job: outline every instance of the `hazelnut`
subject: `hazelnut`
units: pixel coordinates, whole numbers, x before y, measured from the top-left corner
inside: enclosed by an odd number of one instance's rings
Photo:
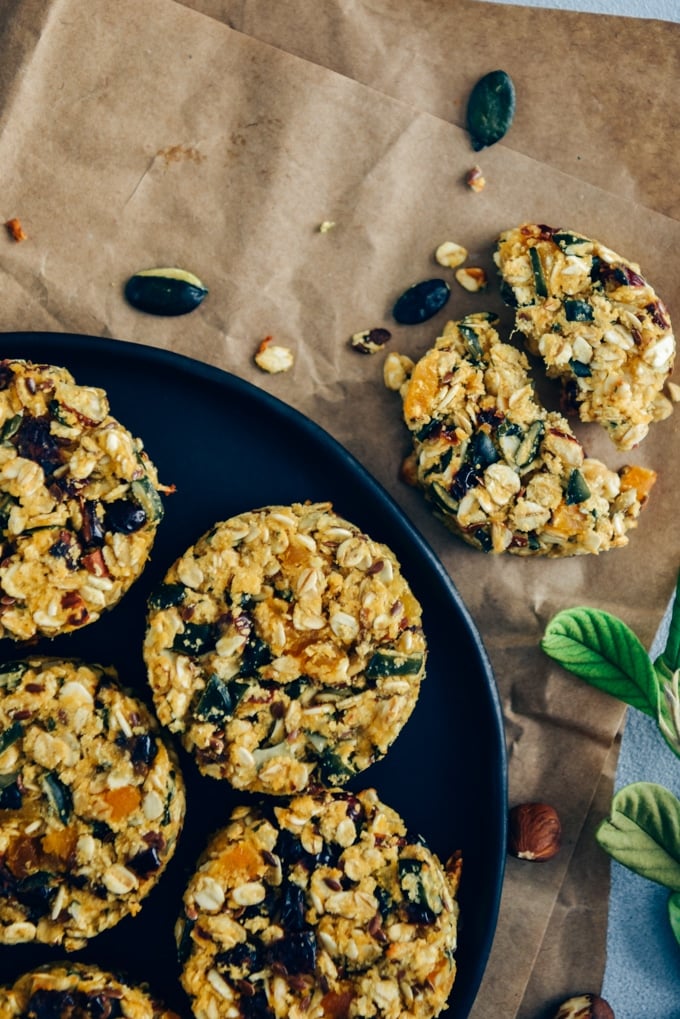
[[[547,804],[539,802],[518,804],[510,810],[509,817],[508,844],[509,852],[520,859],[536,861],[545,861],[555,856],[561,847],[561,825],[559,817],[554,808]]]
[[[562,1003],[553,1019],[615,1019],[614,1012],[606,1000],[595,994],[588,993],[573,997]]]

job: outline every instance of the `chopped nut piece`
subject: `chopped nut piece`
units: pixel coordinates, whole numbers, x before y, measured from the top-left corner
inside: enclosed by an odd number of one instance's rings
[[[670,398],[673,403],[680,402],[680,385],[672,382],[668,382],[667,385],[668,394]]]
[[[334,221],[324,220],[319,226],[319,232],[323,234],[331,231],[336,225]]]
[[[435,253],[435,259],[440,265],[452,268],[455,268],[462,264],[468,256],[468,252],[466,248],[454,242],[446,241],[439,245]]]
[[[371,354],[380,351],[391,337],[390,331],[383,328],[375,328],[356,333],[352,336],[350,342],[353,349],[365,354]]]
[[[476,267],[460,268],[456,273],[455,277],[457,281],[462,287],[470,292],[476,292],[486,289],[488,282],[486,271],[482,268]]]
[[[267,336],[261,342],[254,357],[255,362],[260,369],[269,373],[278,373],[290,370],[294,362],[294,356],[291,350],[284,346],[273,344],[273,336]]]
[[[411,487],[418,487],[418,476],[417,471],[418,467],[417,460],[415,453],[411,453],[403,460],[400,468],[399,477],[403,482]]]
[[[5,226],[9,234],[14,241],[20,242],[28,238],[19,219],[15,217],[5,222]]]
[[[408,356],[395,353],[389,353],[385,360],[383,368],[383,376],[385,387],[393,391],[398,392],[410,376],[414,363]]]
[[[469,189],[475,192],[481,192],[486,185],[486,181],[479,166],[475,166],[468,171],[465,178],[465,182]]]

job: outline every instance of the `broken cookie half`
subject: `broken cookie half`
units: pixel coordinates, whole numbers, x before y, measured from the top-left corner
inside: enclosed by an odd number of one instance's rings
[[[582,421],[601,423],[618,449],[630,450],[646,436],[651,423],[668,417],[673,406],[663,391],[674,365],[675,342],[668,310],[644,277],[638,264],[627,260],[599,242],[572,231],[536,224],[525,224],[500,234],[494,257],[502,278],[501,294],[515,310],[515,329],[522,334],[528,351],[543,359],[547,377],[561,379],[567,406],[575,406]]]
[[[434,345],[415,365],[392,354],[385,367],[385,377],[402,395],[404,419],[412,435],[413,451],[405,465],[404,475],[423,491],[446,526],[471,545],[484,551],[556,557],[598,553],[625,545],[657,476],[653,470],[640,466],[625,466],[616,471],[587,456],[564,416],[543,407],[536,396],[525,354],[513,346],[500,341],[492,313],[477,313],[448,324]]]

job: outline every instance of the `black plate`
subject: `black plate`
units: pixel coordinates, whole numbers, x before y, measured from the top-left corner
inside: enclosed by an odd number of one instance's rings
[[[141,652],[147,596],[175,558],[216,521],[266,504],[331,499],[336,510],[394,550],[422,607],[429,652],[427,676],[416,709],[386,758],[354,781],[354,788],[374,786],[383,800],[400,812],[410,829],[421,833],[442,859],[461,848],[464,857],[457,976],[447,1016],[460,1019],[468,1016],[486,965],[497,918],[505,858],[506,764],[502,718],[497,692],[485,650],[456,589],[438,559],[383,488],[343,447],[303,415],[244,381],[200,362],[142,345],[69,334],[18,333],[1,335],[0,355],[62,365],[72,371],[77,382],[106,388],[113,414],[135,434],[140,435],[165,484],[176,484],[177,493],[165,499],[166,511],[149,564],[143,576],[113,611],[82,631],[38,644],[34,650],[114,664],[123,680],[147,697]],[[188,1013],[177,977],[173,930],[185,881],[209,834],[222,823],[239,796],[224,783],[199,776],[191,760],[181,754],[188,799],[187,816],[178,852],[139,913],[96,938],[76,957],[123,970],[132,980],[145,980],[172,1008]],[[6,982],[28,967],[64,954],[33,945],[0,948],[0,981]],[[0,655],[18,657],[16,645],[0,640]]]

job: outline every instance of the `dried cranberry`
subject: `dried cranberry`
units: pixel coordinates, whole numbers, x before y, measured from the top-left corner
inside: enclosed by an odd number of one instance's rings
[[[155,847],[150,847],[139,852],[133,857],[128,860],[127,866],[141,877],[145,877],[159,870],[161,863],[158,853]]]
[[[405,905],[408,918],[408,922],[416,924],[429,925],[433,924],[436,919],[436,914],[427,906],[410,902],[406,902]]]
[[[478,484],[481,476],[479,471],[472,463],[463,463],[458,471],[450,488],[450,492],[453,498],[460,501],[467,492]]]
[[[6,390],[9,386],[14,378],[14,374],[6,361],[0,362],[0,390]]]
[[[60,991],[44,989],[38,989],[31,997],[26,1006],[25,1015],[30,1016],[34,1019],[61,1019],[65,1015],[73,1015],[77,1009],[76,995],[70,991]]]
[[[51,420],[49,416],[34,417],[25,415],[12,440],[20,456],[38,463],[42,468],[46,476],[52,475],[62,462],[60,442],[50,431]]]
[[[591,272],[591,276],[603,282],[612,284],[616,287],[621,286],[636,286],[643,287],[647,285],[643,277],[628,267],[620,265],[614,266],[604,263],[599,258],[594,258]]]
[[[46,915],[50,910],[52,902],[57,893],[57,889],[50,884],[51,876],[45,872],[38,871],[23,878],[17,884],[15,895],[16,899],[28,910],[31,920],[36,920]]]
[[[244,997],[242,996],[240,1000],[240,1007],[244,1019],[274,1019],[274,1013],[269,1006],[264,989],[258,989],[254,995]]]
[[[0,897],[13,897],[16,890],[17,881],[15,877],[5,865],[0,865]]]
[[[665,329],[670,326],[670,322],[666,315],[666,309],[662,306],[660,302],[655,303],[651,303],[645,307],[647,311],[648,311],[653,322],[661,328]]]
[[[93,545],[98,546],[103,544],[105,536],[105,532],[97,512],[97,508],[98,504],[92,500],[80,500],[80,507],[82,520],[81,533],[84,544],[89,547]]]
[[[277,840],[275,851],[282,861],[289,866],[301,861],[308,856],[299,838],[286,829],[282,829],[279,833]]]
[[[302,931],[305,927],[305,909],[306,905],[304,891],[298,884],[288,882],[283,891],[281,907],[281,923],[287,931]]]
[[[108,505],[106,511],[107,523],[111,530],[121,533],[128,534],[138,531],[145,523],[147,518],[145,512],[141,506],[135,502],[126,500],[118,500]]]
[[[120,1000],[116,997],[101,991],[99,993],[89,996],[85,1014],[92,1019],[116,1019],[123,1015]]]
[[[243,968],[246,973],[256,972],[262,968],[263,964],[262,952],[259,946],[254,945],[247,941],[239,943],[229,950],[219,953],[214,960],[218,966],[227,968],[232,967],[239,969]]]
[[[0,792],[0,809],[6,809],[17,810],[22,807],[22,794],[16,781],[2,788]]]
[[[76,539],[67,530],[62,530],[57,539],[50,547],[48,551],[50,555],[56,558],[62,558],[65,562],[67,569],[74,570],[78,567],[81,549]]]
[[[105,821],[96,820],[91,823],[92,833],[96,839],[104,843],[109,843],[115,841],[115,833]]]
[[[289,932],[280,940],[271,943],[270,950],[272,964],[277,963],[285,967],[287,974],[309,973],[314,971],[316,964],[316,937],[311,929]]]

